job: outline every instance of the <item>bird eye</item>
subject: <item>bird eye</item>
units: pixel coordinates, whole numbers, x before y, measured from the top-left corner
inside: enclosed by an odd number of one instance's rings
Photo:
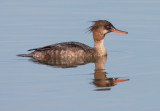
[[[110,29],[110,26],[107,25],[106,28],[109,29]]]

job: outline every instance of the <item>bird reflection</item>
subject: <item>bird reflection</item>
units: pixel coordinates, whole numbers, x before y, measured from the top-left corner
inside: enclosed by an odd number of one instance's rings
[[[128,81],[130,79],[125,79],[118,77],[113,77],[109,78],[107,77],[107,73],[105,71],[105,65],[107,58],[107,56],[97,57],[90,58],[92,57],[90,57],[72,58],[67,59],[55,58],[48,56],[46,56],[42,58],[33,58],[30,60],[36,63],[48,65],[61,68],[67,68],[76,67],[80,65],[83,65],[89,63],[94,63],[95,65],[95,69],[93,82],[92,82],[96,87],[97,88],[96,91],[112,90],[111,89],[111,87],[116,85],[119,81],[120,82]]]
[[[108,90],[112,89],[110,87],[114,86],[119,82],[127,81],[130,79],[123,79],[119,77],[107,78],[107,73],[105,71],[105,63],[107,59],[107,58],[108,57],[105,56],[97,58],[97,60],[95,62],[95,68],[94,77],[93,84],[98,88],[95,90],[99,91]]]

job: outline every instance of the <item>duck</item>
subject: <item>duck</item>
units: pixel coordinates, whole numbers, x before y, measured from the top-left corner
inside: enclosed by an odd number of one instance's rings
[[[105,20],[98,20],[96,21],[92,21],[93,23],[93,25],[89,27],[89,33],[90,31],[93,35],[94,45],[94,47],[91,47],[85,44],[78,42],[70,41],[72,42],[63,42],[50,45],[45,46],[43,47],[30,49],[27,51],[32,51],[31,53],[27,54],[21,54],[17,56],[26,57],[32,57],[38,59],[38,58],[43,59],[51,58],[60,59],[66,59],[77,58],[92,57],[96,57],[107,56],[107,51],[104,45],[104,41],[105,35],[111,32],[121,33],[128,34],[128,32],[119,30],[112,25],[109,21]]]

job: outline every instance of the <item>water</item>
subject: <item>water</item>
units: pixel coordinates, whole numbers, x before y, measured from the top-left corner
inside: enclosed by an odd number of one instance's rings
[[[72,110],[81,111],[111,110],[114,111],[118,110],[123,111],[160,111],[159,101],[159,96],[160,90],[159,86],[160,70],[159,68],[160,64],[160,53],[159,49],[160,45],[159,31],[160,15],[159,16],[160,8],[160,1],[156,0],[148,1],[150,0],[120,0],[122,1],[114,0],[111,1],[107,0],[97,1],[99,0],[81,0],[77,1],[71,0],[66,1],[64,0],[57,1],[45,0],[46,1],[38,0],[31,1],[17,0],[12,1],[7,0],[1,1],[0,8],[0,68],[0,111],[42,111],[46,110],[51,111],[68,111]],[[129,35],[113,33],[108,34],[105,39],[105,46],[107,47],[108,55],[104,70],[102,75],[110,78],[121,77],[121,79],[127,78],[130,79],[129,81],[121,82],[114,86],[110,87],[97,87],[94,83],[95,63],[90,63],[70,68],[57,68],[53,66],[32,62],[29,58],[22,58],[15,56],[18,54],[25,53],[29,49],[64,41],[78,41],[93,46],[92,35],[87,32],[87,28],[92,24],[88,21],[98,20],[100,19],[107,19],[117,28],[122,30],[129,31]]]

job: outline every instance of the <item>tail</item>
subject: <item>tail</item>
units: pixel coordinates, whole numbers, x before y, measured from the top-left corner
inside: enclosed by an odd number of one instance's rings
[[[20,54],[16,56],[25,57],[32,57],[34,55],[31,53],[29,54]]]

